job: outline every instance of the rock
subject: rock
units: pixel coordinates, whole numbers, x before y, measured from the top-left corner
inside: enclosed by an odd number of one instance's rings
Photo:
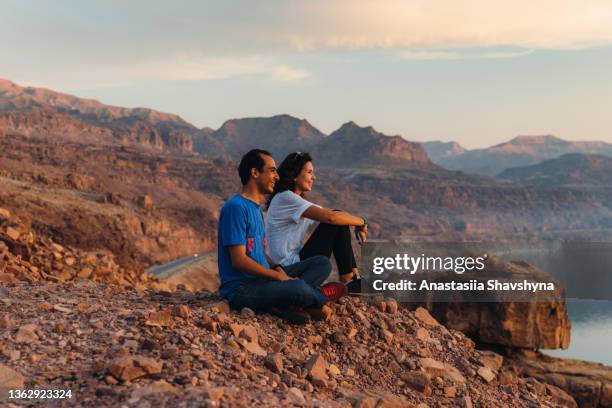
[[[174,323],[170,311],[164,310],[166,311],[159,311],[150,313],[145,323],[145,324],[149,326],[164,327],[172,327]]]
[[[246,350],[256,355],[264,357],[267,356],[267,353],[258,343],[254,342],[250,342],[245,339],[242,339],[242,341],[238,343]]]
[[[490,302],[435,302],[432,313],[443,325],[450,329],[460,330],[474,340],[479,342],[526,349],[566,349],[569,345],[571,330],[571,323],[568,316],[562,286],[555,285],[557,292],[539,295],[542,299],[535,298],[528,302],[512,302],[508,301]],[[525,263],[509,262],[505,263],[490,257],[491,265],[487,264],[487,271],[495,271],[496,275],[507,275],[511,279],[517,281],[527,280],[544,282],[549,281],[550,277],[538,269]]]
[[[62,253],[66,250],[65,249],[63,246],[56,243],[52,243],[50,247],[51,249],[52,250],[61,254]]]
[[[220,301],[218,301],[212,304],[210,307],[211,310],[216,313],[222,313],[229,314],[231,313],[231,309],[228,301],[224,300]]]
[[[430,326],[435,326],[433,327],[439,326],[439,324],[437,320],[432,317],[428,310],[425,309],[421,307],[418,307],[415,311],[415,317],[423,323]]]
[[[311,344],[322,344],[323,340],[322,336],[318,335],[313,335],[315,336],[308,336],[307,338],[307,342]]]
[[[560,406],[570,408],[578,408],[577,404],[573,397],[561,389],[555,386],[546,383],[547,394],[551,396],[552,402]],[[602,392],[602,397],[599,404],[603,407],[607,407],[612,406],[612,401],[608,401],[607,405]]]
[[[482,365],[488,368],[493,371],[499,371],[503,364],[503,356],[491,351],[479,351],[480,356],[479,361]]]
[[[468,396],[463,396],[463,397],[459,399],[459,407],[464,408],[473,408],[473,406],[471,398]]]
[[[416,333],[416,337],[422,341],[426,341],[430,340],[430,335],[428,330],[424,328],[420,327],[422,328],[418,328]]]
[[[5,273],[0,273],[0,283],[19,283],[19,281],[13,274]]]
[[[612,383],[608,383],[603,385],[601,391],[600,406],[603,407],[612,407]]]
[[[208,387],[204,392],[204,396],[208,399],[215,402],[219,402],[223,397],[225,393],[225,389],[222,387]]]
[[[289,389],[286,394],[286,399],[290,404],[301,405],[305,405],[306,401],[302,393],[298,388],[293,387],[289,388]]]
[[[209,316],[204,316],[200,325],[210,331],[214,333],[218,333],[219,329],[219,324],[211,319]]]
[[[93,270],[92,268],[88,267],[84,267],[79,273],[78,271],[77,277],[84,279],[91,277]]]
[[[39,327],[34,324],[27,324],[20,327],[17,332],[15,336],[15,342],[20,343],[30,344],[38,341],[38,336],[36,332]]]
[[[392,298],[388,298],[385,300],[386,306],[386,312],[390,314],[396,314],[399,308],[398,304],[396,300]]]
[[[445,367],[443,363],[438,361],[431,358],[422,358],[418,361],[420,361],[420,365],[423,370],[433,376],[443,376],[446,371]]]
[[[21,233],[17,230],[11,227],[7,227],[6,230],[6,235],[10,238],[15,241],[17,241],[21,235]]]
[[[239,336],[243,329],[243,326],[239,324],[233,323],[229,325],[231,331],[234,336],[237,337]]]
[[[247,307],[243,307],[240,313],[240,314],[242,317],[247,318],[253,318],[256,316],[255,312],[251,309]]]
[[[153,207],[153,201],[152,197],[148,195],[146,195],[139,197],[138,202],[138,203],[141,207],[147,211],[152,211]]]
[[[173,316],[184,318],[184,319],[188,318],[190,314],[190,310],[188,306],[184,305],[178,305],[173,308],[172,313]]]
[[[317,354],[312,355],[305,365],[308,375],[311,380],[324,382],[328,380],[328,377],[326,373],[327,369],[327,364],[325,360],[320,353],[315,353]]]
[[[139,387],[133,390],[131,394],[131,399],[140,399],[148,395],[170,392],[175,394],[179,393],[179,389],[164,380],[161,380],[148,384],[143,387]]]
[[[64,313],[72,313],[73,311],[73,310],[65,306],[60,304],[57,304],[53,306],[53,310],[58,311]]]
[[[487,367],[481,367],[477,370],[477,374],[484,380],[488,383],[495,379],[496,375]]]
[[[421,368],[427,373],[435,377],[437,376],[445,378],[452,382],[462,384],[466,382],[465,378],[456,368],[449,364],[440,362],[431,358],[420,358],[420,364]]]
[[[14,327],[15,322],[13,321],[8,313],[5,313],[0,319],[0,329],[4,329],[11,328],[13,325]]]
[[[599,401],[601,397],[600,393],[601,391],[602,385],[601,381],[573,376],[567,376],[568,392],[575,400],[580,407],[596,407],[599,405]]]
[[[427,374],[420,371],[411,371],[402,373],[401,378],[406,384],[410,388],[414,390],[419,392],[428,397],[432,394],[431,383],[431,377]]]
[[[258,343],[258,333],[256,328],[252,326],[243,326],[243,327],[238,336],[252,342]]]
[[[387,344],[391,344],[393,341],[394,335],[390,331],[386,329],[382,329],[381,332],[382,335]]]
[[[444,395],[448,398],[455,398],[457,393],[457,391],[456,387],[452,386],[448,386],[450,387],[444,387]]]
[[[533,377],[563,391],[571,396],[579,406],[606,406],[603,402],[608,398],[612,381],[612,368],[600,364],[584,361],[552,358],[537,352],[520,351],[512,354],[507,357],[504,365],[516,371],[518,375]],[[565,398],[561,395],[555,395],[555,398]]]
[[[0,241],[4,242],[4,243],[8,248],[9,252],[16,256],[22,257],[20,258],[26,261],[30,261],[31,257],[31,250],[29,246],[23,243],[17,241],[4,234],[0,234]]]
[[[131,381],[131,380],[149,375],[161,373],[162,367],[162,363],[148,357],[128,355],[128,356],[119,357],[111,362],[107,371],[117,379],[123,381]]]
[[[11,368],[0,363],[0,397],[4,397],[5,389],[20,389],[24,388],[25,384],[25,380],[23,376]]]
[[[0,220],[10,220],[11,218],[11,214],[9,210],[2,208],[0,208]]]
[[[394,395],[390,393],[386,393],[381,395],[379,400],[375,408],[403,408],[412,406],[404,397]]]
[[[267,368],[274,372],[278,374],[282,374],[283,370],[283,358],[281,354],[279,353],[269,353],[266,357],[264,364]]]
[[[336,376],[341,375],[341,372],[339,368],[334,364],[330,364],[328,368],[328,372],[333,376],[335,377]]]

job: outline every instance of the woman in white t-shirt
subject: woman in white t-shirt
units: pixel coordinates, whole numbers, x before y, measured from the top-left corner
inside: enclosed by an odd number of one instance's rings
[[[266,229],[268,256],[278,265],[289,265],[314,256],[321,255],[335,258],[341,281],[348,283],[359,277],[351,244],[350,226],[354,226],[356,235],[363,243],[367,233],[367,224],[365,219],[343,211],[326,209],[303,198],[305,193],[311,191],[315,178],[311,155],[307,153],[296,152],[288,155],[278,168],[279,180],[276,184],[273,192],[268,201]],[[305,237],[310,226],[317,226],[305,243]],[[349,285],[350,291],[358,291],[358,285]]]

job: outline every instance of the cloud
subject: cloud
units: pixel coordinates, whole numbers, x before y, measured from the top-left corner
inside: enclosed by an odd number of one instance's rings
[[[125,67],[124,72],[133,76],[154,80],[212,80],[251,75],[258,75],[283,82],[303,80],[310,75],[306,70],[279,63],[275,58],[258,56],[217,57],[197,56],[185,54],[180,54],[173,58],[163,59],[153,62]]]
[[[524,48],[573,49],[612,43],[612,2],[605,0],[540,0],[536,1],[524,0],[507,1],[503,0],[415,0],[411,1],[399,0],[372,1],[364,0],[338,0],[334,1],[313,0],[297,4],[289,3],[298,9],[302,22],[290,27],[280,28],[279,36],[284,34],[288,44],[300,50],[313,50],[319,48],[453,48],[511,46]]]
[[[532,49],[525,49],[527,50],[489,52],[483,51],[472,52],[460,51],[413,50],[400,51],[398,55],[400,59],[411,60],[450,60],[473,59],[504,59],[520,57],[531,54],[536,50]]]
[[[300,81],[310,76],[309,72],[303,69],[279,63],[275,58],[256,56],[214,57],[199,56],[192,53],[179,53],[171,57],[111,64],[93,64],[85,68],[81,67],[72,71],[65,71],[47,72],[44,81],[37,80],[36,70],[32,70],[30,79],[27,72],[20,72],[11,77],[14,81],[31,86],[56,87],[69,90],[90,89],[113,87],[144,80],[155,81],[205,81],[256,75],[273,81],[284,82],[295,82]]]
[[[571,50],[612,43],[612,1],[606,0],[393,0],[318,0],[299,1],[270,0],[254,3],[250,0],[185,0],[178,2],[147,0],[100,0],[58,6],[44,3],[34,8],[27,2],[9,2],[7,11],[0,16],[0,36],[13,39],[0,44],[0,69],[6,77],[31,79],[47,83],[104,84],[123,83],[141,80],[211,80],[253,75],[261,76],[280,83],[301,81],[311,76],[304,58],[354,50],[386,49],[389,55],[409,60],[494,59],[519,57],[541,49]]]
[[[310,76],[309,72],[302,69],[297,69],[283,65],[273,68],[273,77],[278,80],[283,81],[298,81],[306,78]]]

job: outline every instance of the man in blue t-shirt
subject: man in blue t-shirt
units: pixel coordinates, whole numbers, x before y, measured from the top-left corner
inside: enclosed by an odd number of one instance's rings
[[[238,169],[242,184],[241,193],[234,196],[225,203],[220,214],[218,230],[218,266],[221,279],[220,295],[229,301],[232,308],[238,309],[248,307],[256,311],[269,311],[296,323],[304,323],[308,320],[306,315],[294,308],[321,308],[327,301],[337,298],[342,289],[330,284],[319,287],[331,273],[331,265],[328,258],[323,256],[316,256],[289,266],[271,265],[266,254],[266,243],[264,217],[260,206],[265,196],[273,191],[275,184],[279,179],[274,160],[269,152],[258,149],[253,149],[243,156]]]

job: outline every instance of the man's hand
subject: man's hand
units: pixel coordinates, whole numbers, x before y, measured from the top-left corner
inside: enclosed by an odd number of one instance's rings
[[[288,276],[284,270],[281,266],[277,266],[272,270],[275,270],[277,273],[277,280],[282,281],[291,280],[295,280],[298,278]]]

